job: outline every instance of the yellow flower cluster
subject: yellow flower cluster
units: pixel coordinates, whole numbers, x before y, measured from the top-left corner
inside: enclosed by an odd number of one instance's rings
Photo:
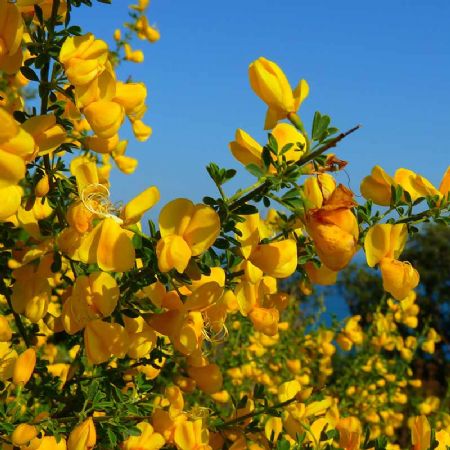
[[[0,51],[1,89],[7,91],[0,107],[0,268],[0,397],[0,448],[30,450],[89,450],[95,448],[201,450],[295,448],[298,444],[317,449],[338,448],[357,450],[363,446],[366,429],[370,440],[385,436],[391,450],[406,442],[404,430],[409,427],[414,450],[431,447],[431,421],[436,431],[437,448],[444,448],[450,442],[450,415],[444,411],[448,402],[431,382],[425,391],[418,363],[439,352],[442,338],[436,328],[424,324],[415,290],[420,282],[417,270],[400,258],[413,224],[429,218],[445,219],[450,181],[448,169],[438,190],[421,176],[402,167],[392,179],[378,165],[363,181],[360,190],[369,203],[358,205],[355,194],[330,174],[347,164],[327,151],[346,136],[329,127],[308,134],[297,112],[310,91],[305,79],[293,90],[282,70],[273,62],[261,57],[249,65],[250,86],[268,108],[264,128],[271,130],[267,145],[262,145],[240,128],[228,146],[234,157],[259,179],[255,184],[228,197],[222,185],[236,173],[211,164],[208,169],[221,197],[205,197],[202,204],[181,197],[166,203],[147,233],[140,222],[161,197],[158,189],[152,185],[124,205],[113,204],[109,196],[111,157],[124,173],[132,173],[138,161],[125,155],[126,141],[120,141],[119,130],[127,116],[137,140],[146,141],[152,131],[143,121],[147,91],[145,84],[117,81],[115,67],[120,61],[104,41],[67,26],[56,31],[74,3],[55,0],[0,0]],[[385,296],[368,318],[359,313],[327,326],[303,310],[315,285],[331,286],[362,247],[369,267],[379,267]],[[125,25],[140,38],[154,43],[160,36],[145,16],[149,1],[141,0],[130,8],[133,22]],[[41,112],[31,109],[21,100],[22,75],[39,84]],[[117,30],[114,37],[128,61],[142,62],[144,57]],[[424,198],[431,208],[414,215],[411,211]],[[397,220],[386,216],[406,205],[410,209]],[[390,208],[384,213],[370,214],[372,203]],[[272,206],[264,218],[256,205]]]

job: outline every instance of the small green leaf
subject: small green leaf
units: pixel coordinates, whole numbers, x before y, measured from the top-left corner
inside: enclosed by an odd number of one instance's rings
[[[241,215],[249,215],[254,214],[258,212],[258,209],[255,207],[257,206],[251,205],[246,204],[239,207],[235,210],[234,209],[234,213]]]
[[[23,76],[29,80],[34,81],[39,81],[39,79],[37,75],[31,68],[26,66],[23,66],[19,68]]]
[[[245,166],[246,170],[258,178],[261,178],[264,174],[260,167],[253,163],[252,163]]]

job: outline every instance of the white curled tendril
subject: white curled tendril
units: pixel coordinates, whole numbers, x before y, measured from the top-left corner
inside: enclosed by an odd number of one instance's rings
[[[123,221],[119,216],[121,207],[113,204],[110,199],[110,191],[105,185],[97,183],[86,185],[82,190],[80,198],[87,210],[96,215],[103,218],[111,218],[121,225]]]

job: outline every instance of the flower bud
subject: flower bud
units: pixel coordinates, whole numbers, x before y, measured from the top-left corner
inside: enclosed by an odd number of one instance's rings
[[[90,416],[89,418],[74,428],[70,434],[68,439],[67,446],[67,450],[90,450],[95,446],[96,442],[96,432],[93,420]]]
[[[279,66],[273,62],[262,57],[251,63],[249,67],[249,75],[251,87],[258,97],[266,103],[269,108],[266,116],[265,129],[271,129],[276,125],[277,121],[287,117],[289,113],[295,113],[298,109],[303,100],[308,96],[309,88],[305,80],[301,80],[297,87],[293,91],[285,75]]]
[[[38,432],[35,426],[23,423],[17,426],[11,436],[11,440],[14,446],[22,446],[27,444],[33,439],[37,436]]]
[[[19,385],[24,385],[28,382],[32,375],[36,362],[36,353],[33,348],[29,348],[19,355],[15,363],[14,367],[13,376],[13,380],[14,384]]]
[[[49,190],[49,177],[45,174],[38,182],[35,187],[35,193],[36,197],[40,197],[41,198],[48,194]]]

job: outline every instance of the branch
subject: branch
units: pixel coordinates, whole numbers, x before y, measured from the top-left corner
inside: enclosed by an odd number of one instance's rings
[[[290,404],[294,403],[298,401],[295,396],[293,398],[277,404],[257,410],[251,412],[242,416],[223,423],[218,425],[217,428],[219,429],[223,428],[227,428],[232,425],[237,424],[247,419],[255,417],[264,413],[271,409],[281,408]]]
[[[321,147],[297,161],[296,165],[301,166],[319,156],[331,148],[335,147],[338,143],[349,135],[361,128],[361,125],[357,125],[347,131],[340,134],[336,137],[332,139],[323,146]]]
[[[301,166],[314,159],[329,149],[334,147],[342,140],[362,127],[361,125],[357,125],[347,131],[340,134],[336,137],[332,139],[324,145],[316,150],[297,161],[295,165]],[[240,206],[251,200],[256,196],[262,194],[266,189],[270,187],[270,182],[271,181],[267,180],[253,190],[239,199],[233,202],[229,207],[230,211],[236,210]]]

